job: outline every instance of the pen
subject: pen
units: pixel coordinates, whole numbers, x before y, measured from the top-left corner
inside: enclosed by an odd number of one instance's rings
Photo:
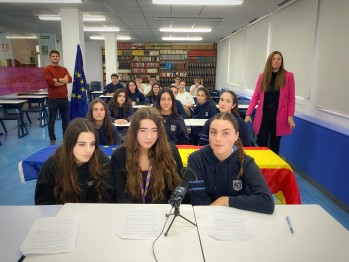
[[[289,216],[286,216],[286,220],[290,230],[293,235],[294,233],[294,231],[290,220]]]

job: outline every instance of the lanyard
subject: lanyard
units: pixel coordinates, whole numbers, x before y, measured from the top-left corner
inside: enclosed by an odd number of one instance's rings
[[[149,163],[149,166],[147,174],[145,186],[143,186],[143,176],[142,179],[142,184],[140,185],[141,189],[141,195],[142,203],[145,203],[145,197],[147,193],[149,188],[150,180],[152,173],[152,165],[153,164]],[[141,175],[142,177],[142,174]]]

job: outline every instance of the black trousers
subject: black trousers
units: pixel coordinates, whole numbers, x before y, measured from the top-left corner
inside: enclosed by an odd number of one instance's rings
[[[63,136],[68,125],[69,121],[68,117],[69,113],[69,102],[67,98],[48,98],[48,106],[49,116],[48,125],[48,129],[50,140],[56,140],[55,132],[55,128],[54,128],[57,115],[59,109],[62,121],[62,124]]]
[[[274,152],[279,155],[279,150],[280,146],[281,136],[276,136],[276,118],[269,118],[263,117],[262,120],[259,132],[257,136],[257,140],[258,146],[268,147]]]

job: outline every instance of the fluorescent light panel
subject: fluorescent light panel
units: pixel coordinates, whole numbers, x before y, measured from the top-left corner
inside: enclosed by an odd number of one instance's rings
[[[84,31],[87,32],[116,32],[120,31],[120,29],[116,27],[84,27]]]
[[[221,5],[240,5],[244,2],[241,0],[152,0],[153,4],[175,5],[201,5],[199,6],[208,5],[216,6]]]
[[[212,28],[207,28],[209,27],[203,28],[205,27],[199,28],[179,28],[170,27],[166,28],[160,28],[159,30],[162,32],[182,32],[187,33],[204,32],[211,32],[212,30]]]
[[[90,39],[93,40],[103,40],[106,38],[103,36],[98,35],[97,35],[90,36]],[[119,35],[115,38],[118,40],[131,40],[131,37],[129,36]]]
[[[39,20],[48,21],[61,21],[61,17],[59,16],[51,16],[41,15],[43,16],[38,16]],[[102,21],[106,21],[106,18],[104,17],[83,17],[83,21],[88,22],[92,22],[97,21],[95,22]]]
[[[203,38],[200,36],[196,36],[194,37],[162,37],[162,40],[167,41],[201,41]]]
[[[73,4],[85,2],[85,0],[0,0],[0,3],[36,3],[53,4],[64,4],[69,3]]]
[[[39,38],[35,35],[6,35],[6,39],[37,39]]]

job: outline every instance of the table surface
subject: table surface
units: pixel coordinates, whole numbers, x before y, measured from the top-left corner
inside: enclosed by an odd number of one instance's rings
[[[26,103],[24,102],[28,102],[28,100],[20,99],[0,99],[0,104],[4,104],[2,105],[9,104],[16,105]]]
[[[206,262],[257,261],[265,262],[270,261],[295,262],[296,261],[327,262],[331,261],[342,262],[349,262],[349,232],[323,209],[317,205],[276,205],[275,211],[273,215],[267,215],[224,207],[202,206],[198,206],[194,207],[195,216],[197,220],[200,238]],[[221,212],[230,212],[232,218],[243,219],[243,225],[247,231],[253,234],[257,240],[256,242],[242,241],[218,241],[212,238],[208,235],[211,215]],[[286,216],[289,216],[294,230],[294,234],[291,233],[286,220]]]
[[[57,216],[80,216],[80,223],[76,246],[74,252],[54,255],[28,256],[24,262],[44,262],[79,261],[90,262],[101,261],[105,262],[126,261],[155,261],[153,257],[152,248],[153,240],[124,240],[116,235],[116,231],[121,222],[118,218],[122,213],[135,210],[158,210],[163,217],[165,222],[165,215],[169,213],[171,205],[111,204],[67,204],[62,207]],[[177,216],[172,226],[167,237],[162,234],[155,244],[155,253],[158,261],[174,262],[183,261],[203,261],[202,253],[197,229],[198,228]],[[192,221],[195,221],[193,209],[192,205],[181,205],[180,210],[182,215]],[[172,218],[171,215],[164,230],[166,230]],[[139,216],[143,215],[140,211]]]

